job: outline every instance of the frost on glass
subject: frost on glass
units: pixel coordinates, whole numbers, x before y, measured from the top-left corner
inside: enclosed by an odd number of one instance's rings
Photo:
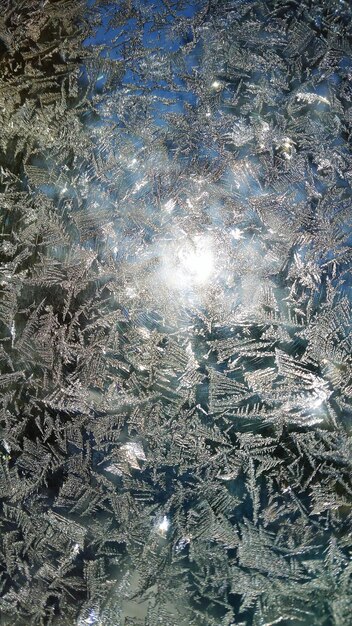
[[[0,625],[207,626],[350,626],[352,598],[351,285],[351,8],[348,2],[333,0],[299,3],[280,0],[96,0],[18,0],[0,3],[0,183],[1,187],[0,346]]]

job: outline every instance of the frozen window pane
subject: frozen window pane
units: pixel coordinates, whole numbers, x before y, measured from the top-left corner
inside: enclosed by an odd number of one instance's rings
[[[266,625],[351,626],[351,347],[351,5],[341,0],[286,2],[282,0],[16,0],[2,5],[0,24],[1,343],[0,487],[0,625],[209,626],[261,626]]]

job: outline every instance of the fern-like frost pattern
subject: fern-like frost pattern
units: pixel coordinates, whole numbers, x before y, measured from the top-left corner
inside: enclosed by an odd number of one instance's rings
[[[0,626],[271,626],[351,626],[352,581],[351,278],[351,5],[345,0],[291,2],[284,0],[0,0],[0,227]]]

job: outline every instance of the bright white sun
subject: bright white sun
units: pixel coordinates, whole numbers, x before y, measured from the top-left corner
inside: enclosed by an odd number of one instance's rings
[[[188,284],[203,284],[209,280],[214,268],[214,263],[213,252],[211,246],[211,242],[207,236],[198,236],[193,237],[192,241],[186,243],[181,246],[178,252],[177,256],[179,263],[179,267],[177,273],[177,279]]]
[[[162,290],[166,287],[174,292],[173,297],[173,303],[181,303],[184,299],[188,300],[205,295],[205,291],[210,281],[216,272],[216,257],[214,247],[214,238],[207,233],[186,236],[184,232],[180,233],[174,232],[172,237],[166,242],[162,242],[159,254],[160,265],[154,280],[154,288],[158,288],[158,284]]]

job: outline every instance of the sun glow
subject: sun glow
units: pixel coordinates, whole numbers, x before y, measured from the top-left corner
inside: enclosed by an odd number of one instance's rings
[[[209,280],[214,268],[214,261],[213,252],[211,247],[211,243],[207,237],[203,236],[195,236],[193,240],[180,248],[177,255],[177,259],[179,263],[178,271],[176,273],[176,279],[182,283],[200,285],[205,283]]]

